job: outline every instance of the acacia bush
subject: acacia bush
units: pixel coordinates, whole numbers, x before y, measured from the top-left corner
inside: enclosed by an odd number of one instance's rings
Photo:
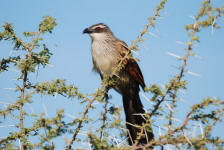
[[[12,24],[6,23],[1,27],[0,38],[1,41],[11,41],[13,45],[13,49],[17,51],[22,51],[18,55],[4,58],[0,62],[0,70],[1,74],[8,71],[9,68],[17,68],[20,72],[15,85],[15,91],[19,96],[13,103],[7,104],[7,107],[1,107],[0,111],[1,123],[5,123],[7,118],[14,117],[18,122],[15,126],[14,130],[0,139],[0,149],[58,149],[55,140],[57,137],[64,136],[68,137],[66,141],[65,149],[73,149],[73,144],[85,141],[90,144],[92,149],[149,149],[153,147],[156,149],[164,149],[168,144],[170,148],[183,149],[222,149],[224,144],[224,139],[214,135],[212,133],[216,124],[222,123],[224,112],[224,101],[217,98],[206,97],[199,103],[191,106],[185,117],[179,124],[175,123],[174,115],[180,101],[180,90],[187,88],[187,82],[184,77],[187,70],[187,63],[190,57],[194,55],[194,45],[200,41],[200,31],[206,28],[211,27],[215,29],[220,27],[216,21],[224,14],[224,6],[214,8],[209,0],[204,0],[194,19],[194,22],[184,26],[190,39],[186,42],[185,55],[180,58],[180,69],[178,74],[174,75],[166,85],[164,90],[160,85],[153,84],[145,89],[151,96],[149,100],[152,104],[150,108],[146,108],[148,113],[142,115],[149,121],[141,127],[141,132],[139,136],[132,146],[128,146],[125,141],[127,133],[123,120],[121,116],[122,107],[116,107],[110,103],[110,96],[106,95],[109,89],[115,83],[111,77],[106,78],[96,92],[89,94],[79,92],[78,88],[73,85],[68,85],[65,79],[55,79],[51,81],[40,82],[36,82],[29,76],[37,71],[36,67],[47,67],[52,54],[50,50],[44,42],[44,35],[51,33],[56,25],[56,19],[49,16],[45,16],[39,25],[38,31],[30,32],[24,32],[22,38],[16,35]],[[50,118],[43,114],[28,113],[26,106],[34,101],[39,101],[33,98],[34,95],[50,96],[61,95],[74,101],[79,100],[80,105],[85,107],[84,111],[79,114],[80,116],[71,121],[64,120],[65,115],[63,110],[58,110],[55,116]],[[156,8],[153,16],[148,18],[148,23],[137,38],[128,49],[133,51],[137,51],[139,42],[144,42],[143,36],[147,33],[149,29],[154,27],[158,18],[160,17],[160,13],[164,8],[168,0],[162,0]],[[161,135],[155,133],[155,138],[146,145],[138,145],[138,140],[144,133],[145,127],[149,125],[155,128],[162,127],[167,129],[165,133]],[[89,114],[90,110],[97,109],[93,102],[97,102],[102,104],[99,109],[103,110],[100,118],[92,118]],[[203,132],[198,133],[194,136],[189,135],[194,125],[199,123],[203,125]],[[78,136],[85,127],[98,119],[99,123],[92,128],[95,130],[85,129],[85,138]],[[114,139],[110,138],[111,131],[117,132],[118,137]],[[158,122],[157,117],[161,117],[165,118],[163,125]],[[29,125],[24,123],[27,120],[33,120],[33,124]],[[116,69],[122,69],[122,63],[121,62]],[[123,58],[131,57],[127,52]]]

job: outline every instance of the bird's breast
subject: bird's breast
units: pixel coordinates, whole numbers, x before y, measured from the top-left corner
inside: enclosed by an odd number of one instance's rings
[[[111,75],[113,71],[116,66],[118,55],[117,51],[116,50],[113,46],[108,44],[105,42],[93,42],[92,45],[92,58],[95,66],[94,66],[100,74],[102,74]]]

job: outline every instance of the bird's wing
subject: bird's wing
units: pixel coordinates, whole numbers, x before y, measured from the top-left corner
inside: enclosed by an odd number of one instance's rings
[[[143,76],[141,71],[135,59],[131,58],[128,58],[128,59],[124,61],[125,66],[125,70],[130,74],[132,78],[140,84],[143,89],[145,88],[145,84]],[[118,53],[122,56],[120,57],[124,57],[126,52],[131,53],[131,52],[128,47],[128,46],[124,41],[118,40],[117,39],[116,49],[120,52]]]

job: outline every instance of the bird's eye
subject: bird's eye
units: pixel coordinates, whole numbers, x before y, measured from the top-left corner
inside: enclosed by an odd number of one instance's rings
[[[95,30],[98,32],[100,32],[102,29],[103,28],[97,27]]]

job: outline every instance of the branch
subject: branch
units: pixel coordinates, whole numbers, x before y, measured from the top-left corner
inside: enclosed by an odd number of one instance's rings
[[[84,111],[82,116],[79,120],[78,125],[76,129],[74,134],[73,135],[72,139],[69,144],[70,145],[66,146],[66,149],[71,150],[73,144],[76,139],[76,137],[80,131],[82,127],[83,122],[86,117],[87,113],[88,113],[90,108],[91,108],[94,101],[98,99],[97,98],[103,91],[103,98],[105,95],[106,93],[107,95],[108,87],[105,87],[103,83],[102,83],[101,87],[98,89],[95,95],[92,99],[88,99],[89,104],[86,106],[85,111]],[[75,122],[74,120],[73,122]]]
[[[108,107],[108,95],[105,96],[105,100],[104,111],[102,121],[102,125],[100,131],[100,137],[101,141],[103,137],[104,128],[105,130],[106,124],[107,116],[106,116],[108,112],[107,105]]]

